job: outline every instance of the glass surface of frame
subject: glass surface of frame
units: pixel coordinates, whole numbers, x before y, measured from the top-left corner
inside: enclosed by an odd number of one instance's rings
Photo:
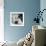
[[[10,26],[24,26],[24,12],[10,12]]]

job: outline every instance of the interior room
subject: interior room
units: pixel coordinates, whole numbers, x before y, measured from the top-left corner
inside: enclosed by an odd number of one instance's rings
[[[1,0],[3,1],[0,0],[0,19],[1,17],[0,22],[0,46],[46,46],[46,0]]]

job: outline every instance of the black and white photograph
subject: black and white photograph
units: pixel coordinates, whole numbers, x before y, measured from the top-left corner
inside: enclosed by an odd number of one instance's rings
[[[24,26],[24,12],[10,12],[10,25],[13,26]]]

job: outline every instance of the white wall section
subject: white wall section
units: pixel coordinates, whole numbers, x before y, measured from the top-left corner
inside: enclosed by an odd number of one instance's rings
[[[3,42],[4,40],[4,0],[0,0],[0,42]]]

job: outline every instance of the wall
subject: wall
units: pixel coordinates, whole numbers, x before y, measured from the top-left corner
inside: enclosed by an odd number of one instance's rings
[[[0,0],[0,42],[4,41],[4,4],[3,1],[5,0]]]
[[[34,13],[37,12],[40,10],[40,0],[11,0],[13,1],[9,0],[4,0],[4,36],[5,40],[10,41],[17,41],[21,38],[25,36],[28,32],[32,30],[32,24],[34,24],[33,20],[34,18],[34,17],[38,16]],[[14,27],[10,26],[10,12],[24,12],[24,26],[20,27],[18,27],[12,26]]]
[[[40,7],[41,11],[44,9],[46,9],[46,0],[40,0]],[[44,11],[42,17],[43,17],[43,21],[44,22],[40,21],[40,25],[45,26],[46,28],[46,19],[45,21],[46,17],[46,11]]]

